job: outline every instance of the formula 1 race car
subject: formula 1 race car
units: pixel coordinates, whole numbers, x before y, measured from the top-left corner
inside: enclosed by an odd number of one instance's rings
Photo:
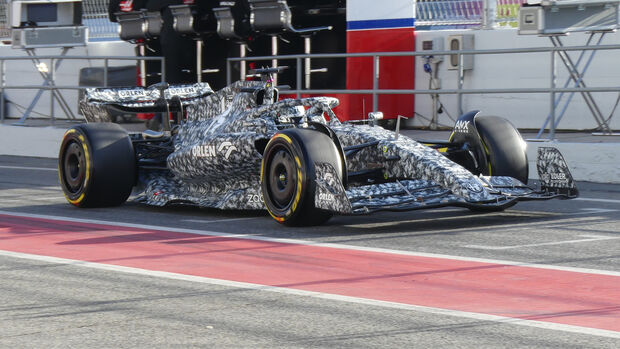
[[[564,159],[555,148],[539,148],[537,166],[540,179],[540,188],[528,187],[528,163],[524,142],[516,129],[506,119],[481,115],[476,111],[462,115],[457,121],[449,141],[419,142],[375,125],[372,118],[363,122],[341,122],[331,109],[339,104],[336,98],[320,97],[280,100],[272,79],[278,68],[256,70],[261,77],[261,81],[240,81],[214,93],[206,83],[171,87],[164,83],[145,88],[89,89],[80,104],[88,123],[75,126],[66,132],[59,152],[59,175],[61,185],[68,201],[77,207],[95,207],[119,205],[126,201],[134,189],[136,201],[152,205],[187,204],[223,209],[267,209],[274,219],[286,225],[320,225],[335,214],[351,215],[366,214],[382,210],[401,211],[456,206],[479,210],[496,211],[506,209],[519,201],[577,197],[578,192]],[[111,109],[138,112],[168,111],[178,116],[172,127],[166,117],[163,131],[129,134],[118,125],[109,122]]]

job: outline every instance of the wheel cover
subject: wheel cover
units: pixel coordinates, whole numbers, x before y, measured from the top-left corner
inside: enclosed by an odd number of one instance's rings
[[[269,162],[267,175],[268,175],[267,185],[268,193],[276,209],[280,210],[284,210],[290,206],[294,200],[297,189],[297,171],[294,157],[289,150],[284,147],[277,147],[274,151]]]
[[[86,160],[84,152],[81,146],[77,142],[73,141],[67,145],[63,158],[62,166],[63,170],[63,176],[62,176],[68,191],[73,194],[78,193],[83,189],[86,169]]]

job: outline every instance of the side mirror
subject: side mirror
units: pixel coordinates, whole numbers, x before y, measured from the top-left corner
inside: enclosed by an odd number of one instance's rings
[[[383,113],[379,111],[375,112],[370,112],[368,115],[369,125],[372,126],[376,125],[376,124],[378,120],[382,120],[384,117]]]

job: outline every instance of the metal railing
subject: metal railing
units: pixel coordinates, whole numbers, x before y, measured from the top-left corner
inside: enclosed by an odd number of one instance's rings
[[[346,54],[312,54],[227,58],[227,80],[229,84],[232,79],[232,62],[243,64],[248,61],[295,61],[296,79],[293,89],[285,91],[289,94],[293,94],[300,98],[302,94],[361,94],[372,95],[372,111],[378,111],[378,95],[437,94],[457,95],[457,110],[458,114],[463,114],[462,101],[463,95],[481,94],[533,94],[548,93],[550,102],[549,117],[550,121],[549,134],[550,139],[555,138],[556,124],[556,109],[558,105],[555,94],[594,92],[620,92],[620,86],[596,87],[573,87],[558,87],[556,70],[557,64],[557,56],[563,52],[574,51],[599,51],[620,50],[620,45],[601,45],[597,46],[547,47],[483,50],[442,51],[400,52],[358,53]],[[549,87],[509,88],[499,88],[469,89],[463,88],[464,78],[463,59],[465,55],[533,54],[549,53]],[[428,56],[430,55],[436,56],[445,55],[457,55],[459,67],[456,71],[457,75],[457,83],[454,89],[379,89],[380,74],[379,65],[382,57],[407,57]],[[358,58],[361,57],[371,57],[373,62],[372,77],[373,89],[302,89],[302,78],[303,60],[319,58],[328,59]]]
[[[50,91],[50,118],[52,125],[55,119],[54,110],[55,103],[58,103],[66,116],[71,117],[72,113],[70,108],[60,93],[61,90],[83,90],[88,88],[101,87],[108,87],[108,79],[110,64],[111,61],[160,61],[161,77],[161,81],[165,81],[165,57],[118,56],[75,56],[53,55],[43,55],[39,56],[10,56],[0,57],[0,122],[4,122],[6,101],[5,90],[38,90],[39,94],[43,91]],[[101,86],[56,85],[57,75],[56,71],[60,62],[67,60],[103,61],[103,82]],[[40,74],[43,79],[43,85],[15,85],[7,84],[7,63],[13,61],[33,61],[34,67]],[[31,110],[38,101],[39,97],[35,97],[28,110]],[[28,116],[26,113],[20,119],[18,124],[22,124]]]

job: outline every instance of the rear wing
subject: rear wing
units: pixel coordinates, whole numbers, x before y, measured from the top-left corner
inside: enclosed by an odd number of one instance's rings
[[[176,112],[180,111],[197,100],[208,96],[214,93],[208,83],[201,83],[181,85],[174,85],[170,86],[165,83],[161,83],[146,88],[142,87],[118,88],[93,88],[87,89],[84,97],[80,102],[80,111],[85,117],[88,122],[111,122],[110,110],[114,109],[130,113]]]

